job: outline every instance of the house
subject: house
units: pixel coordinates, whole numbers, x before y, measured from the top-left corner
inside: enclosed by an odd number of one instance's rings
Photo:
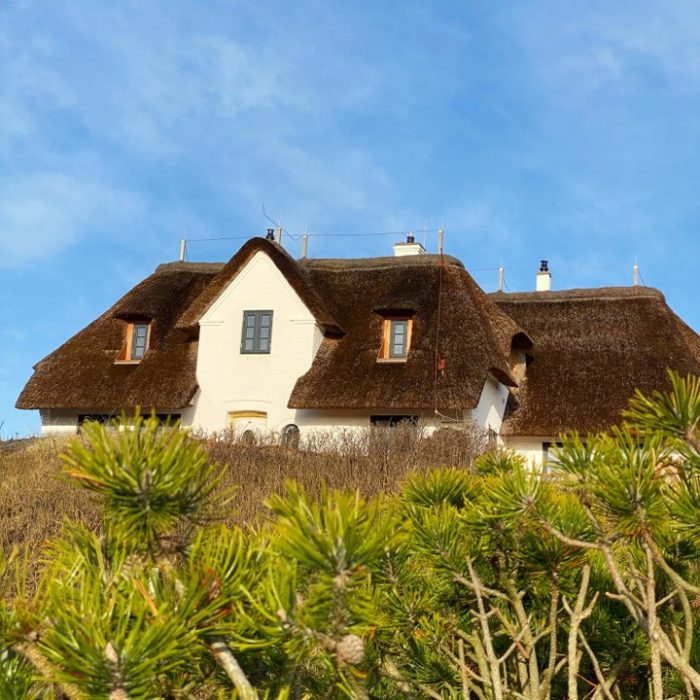
[[[595,431],[610,428],[636,388],[648,391],[668,386],[667,369],[700,374],[700,337],[670,310],[660,292],[644,287],[551,291],[546,263],[537,275],[539,292],[485,294],[455,257],[428,254],[411,239],[394,247],[394,257],[295,260],[274,240],[253,237],[225,264],[177,262],[164,264],[89,325],[40,362],[18,399],[17,408],[40,409],[43,434],[76,432],[81,422],[139,408],[180,418],[183,425],[209,432],[227,429],[278,431],[291,437],[313,430],[350,429],[420,419],[431,429],[475,422],[508,445],[540,462],[563,430]]]

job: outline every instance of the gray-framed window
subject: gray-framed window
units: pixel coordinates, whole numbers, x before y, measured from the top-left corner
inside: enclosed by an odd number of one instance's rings
[[[270,310],[254,311],[244,311],[241,341],[241,353],[246,354],[263,354],[270,353],[271,341],[272,319],[274,313]]]
[[[389,357],[394,358],[402,358],[407,356],[408,350],[408,319],[390,319],[390,326],[389,349]]]
[[[131,354],[129,359],[134,360],[139,360],[144,358],[148,346],[149,324],[143,323],[134,323],[133,325],[131,343]]]

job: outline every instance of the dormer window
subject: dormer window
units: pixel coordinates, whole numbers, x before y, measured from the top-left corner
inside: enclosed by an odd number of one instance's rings
[[[130,348],[129,359],[133,361],[142,360],[148,347],[149,332],[150,324],[139,323],[137,324],[131,324],[132,328]]]
[[[144,357],[149,347],[150,337],[150,323],[144,322],[128,322],[126,328],[125,344],[116,361],[122,363],[139,363]]]
[[[391,361],[400,362],[406,360],[409,352],[411,340],[413,320],[407,317],[385,318],[383,324],[383,338],[378,360],[390,362]]]

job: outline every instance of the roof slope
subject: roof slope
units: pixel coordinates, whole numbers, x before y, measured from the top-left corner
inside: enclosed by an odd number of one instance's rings
[[[511,398],[502,432],[514,436],[555,436],[570,429],[585,433],[610,429],[637,388],[646,393],[668,387],[667,368],[684,373],[700,373],[700,337],[672,312],[659,290],[642,287],[628,287],[511,294],[496,293],[489,296],[507,313],[525,328],[534,342],[533,357],[525,380]]]
[[[155,272],[129,292],[107,311],[36,365],[35,371],[22,392],[16,404],[19,409],[56,408],[106,411],[110,412],[136,408],[179,409],[189,404],[197,388],[196,375],[197,341],[176,330],[174,326],[179,315],[206,286],[221,266],[203,264],[174,263],[160,266]],[[124,345],[127,320],[152,320],[149,350],[139,364],[114,364]]]
[[[475,407],[490,371],[506,384],[514,384],[507,359],[512,339],[521,329],[487,298],[458,260],[445,256],[443,268],[438,254],[421,256],[336,260],[304,260],[299,262],[321,297],[332,302],[332,313],[346,332],[341,338],[324,338],[309,371],[297,381],[289,402],[291,408],[358,408],[382,410],[410,409],[434,410],[460,410]],[[383,317],[392,313],[411,313],[414,320],[410,352],[405,363],[377,362],[382,336]],[[436,338],[441,357],[446,361],[445,371],[436,378]],[[438,302],[440,298],[440,319],[438,335]],[[442,294],[439,289],[442,269]]]

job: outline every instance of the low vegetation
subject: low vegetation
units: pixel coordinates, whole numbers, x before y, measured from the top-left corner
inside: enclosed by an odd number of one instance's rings
[[[437,446],[419,442],[406,452],[365,444],[350,459],[270,445],[244,446],[270,464],[254,476],[243,445],[229,448],[225,439],[207,445],[148,420],[135,430],[110,433],[96,424],[65,448],[60,486],[67,512],[79,503],[73,518],[42,543],[38,581],[28,590],[21,553],[6,548],[0,564],[0,698],[245,698],[452,698],[539,700],[553,699],[692,698],[700,695],[700,651],[697,615],[700,587],[700,380],[674,377],[671,394],[634,398],[623,425],[608,435],[566,438],[550,474],[535,474],[515,455],[488,451],[467,467],[441,466],[427,454]],[[233,506],[257,499],[238,523],[220,520]],[[292,480],[282,490],[283,468],[308,480],[306,486]],[[344,491],[324,487],[322,477],[343,478]],[[305,473],[321,464],[325,458],[329,474]],[[424,449],[418,471],[411,455]],[[233,459],[221,459],[227,449],[234,449]],[[263,510],[258,497],[270,492]]]
[[[348,431],[329,436],[315,435],[296,448],[284,445],[280,435],[273,435],[251,442],[230,431],[199,441],[211,461],[222,466],[216,489],[227,493],[235,486],[233,497],[219,515],[223,522],[231,526],[252,525],[265,515],[264,501],[272,494],[284,494],[286,481],[295,481],[314,497],[322,488],[358,491],[366,498],[397,491],[407,475],[415,471],[445,465],[468,468],[488,447],[485,435],[473,429],[446,428],[429,439],[421,437],[423,431],[421,425],[393,429],[377,428],[370,431]],[[30,576],[36,568],[43,544],[60,533],[65,518],[98,531],[102,516],[101,502],[72,480],[61,477],[62,465],[60,455],[69,447],[69,438],[51,438],[0,441],[0,550],[29,550]]]

